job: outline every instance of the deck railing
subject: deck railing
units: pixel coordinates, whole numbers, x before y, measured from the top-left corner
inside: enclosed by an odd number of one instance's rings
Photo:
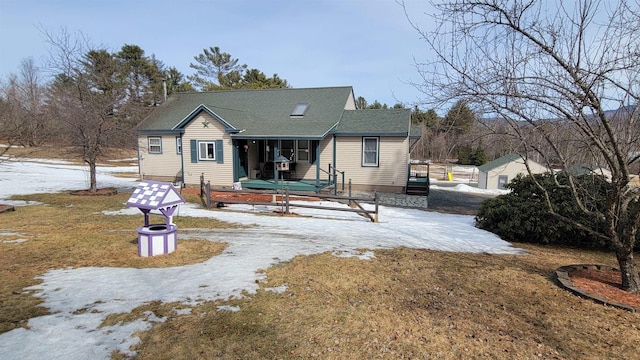
[[[341,171],[329,164],[329,168],[330,184],[331,182],[331,178],[333,178],[334,191],[334,195],[338,194],[337,193],[338,182],[337,180],[338,172],[341,176],[341,191],[344,192],[345,188],[345,172]]]

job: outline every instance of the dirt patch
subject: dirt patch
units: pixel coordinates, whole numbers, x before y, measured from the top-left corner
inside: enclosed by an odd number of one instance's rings
[[[640,310],[640,294],[632,293],[622,290],[621,275],[619,270],[606,267],[590,267],[588,268],[579,268],[573,269],[568,272],[569,277],[574,286],[582,290],[587,294],[604,300],[609,303],[614,303],[626,305]]]
[[[72,195],[89,196],[109,196],[118,194],[117,189],[113,188],[104,188],[102,189],[98,189],[94,192],[91,191],[87,189],[83,190],[79,190],[73,191],[71,193]]]

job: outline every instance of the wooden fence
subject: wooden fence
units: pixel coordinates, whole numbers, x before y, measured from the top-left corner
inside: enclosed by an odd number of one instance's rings
[[[299,192],[290,192],[288,188],[281,190],[270,191],[250,190],[234,190],[223,188],[212,188],[209,181],[205,183],[203,175],[201,176],[200,193],[203,204],[206,208],[211,208],[214,204],[241,204],[271,206],[280,206],[285,214],[290,214],[291,207],[350,212],[355,212],[367,217],[373,222],[378,222],[379,212],[379,195],[374,191],[374,198],[361,198],[349,196],[343,196],[312,193],[314,194]],[[212,193],[258,194],[268,194],[272,195],[272,201],[268,202],[249,201],[225,198],[215,198]],[[347,204],[350,208],[325,206],[301,203],[291,204],[291,196],[295,199],[305,198],[322,199],[327,199]],[[374,210],[368,210],[363,207],[360,202],[374,203]]]
[[[200,178],[200,197],[202,200],[204,205],[207,209],[211,208],[212,201],[211,200],[211,188],[210,181],[204,182],[204,174],[202,174]]]

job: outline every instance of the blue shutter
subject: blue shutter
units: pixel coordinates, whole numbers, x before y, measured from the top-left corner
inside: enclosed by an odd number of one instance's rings
[[[312,164],[316,164],[318,156],[320,151],[319,146],[319,141],[317,140],[311,140],[310,142],[310,146],[309,153],[310,151],[309,162]]]
[[[215,153],[217,163],[223,163],[223,141],[221,140],[216,140],[216,144],[215,148],[216,154]]]
[[[195,140],[190,140],[191,161],[193,163],[197,163],[198,161],[198,154],[197,141]]]

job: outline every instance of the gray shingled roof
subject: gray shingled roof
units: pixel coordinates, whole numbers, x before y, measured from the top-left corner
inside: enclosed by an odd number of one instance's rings
[[[142,121],[138,127],[139,133],[168,132],[179,132],[188,122],[196,109],[205,109],[217,115],[229,125],[229,130],[238,138],[296,137],[321,138],[334,128],[342,116],[346,102],[353,91],[351,87],[327,87],[325,88],[246,90],[182,93],[174,94]],[[303,102],[308,103],[309,107],[303,117],[291,117],[291,112],[296,104]]]
[[[408,109],[368,109],[366,110],[348,110],[344,111],[342,118],[335,131],[335,135],[350,136],[382,135],[391,136],[407,136],[409,132],[411,111]]]
[[[511,162],[519,160],[524,163],[521,156],[518,154],[509,154],[499,158],[482,165],[478,167],[479,171],[486,172],[490,171],[494,169],[505,165]]]
[[[422,137],[422,126],[418,125],[412,125],[410,129],[410,137],[413,139],[418,139]]]

